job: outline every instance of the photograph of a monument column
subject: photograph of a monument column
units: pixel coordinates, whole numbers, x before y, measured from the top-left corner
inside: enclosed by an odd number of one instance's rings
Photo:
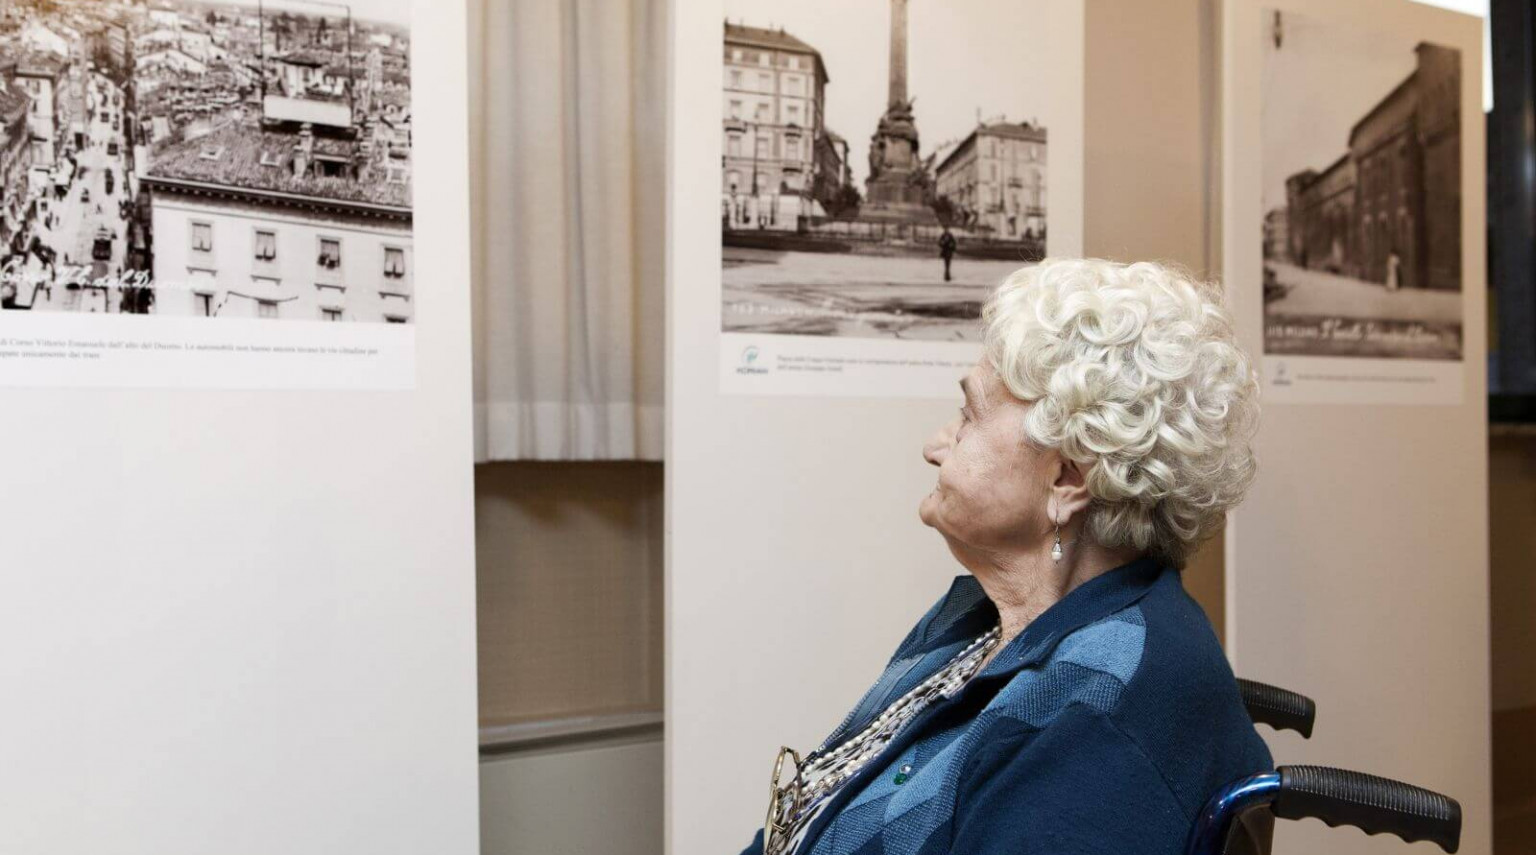
[[[982,0],[842,0],[833,10],[813,0],[727,0],[723,35],[721,219],[723,251],[722,330],[730,332],[975,342],[980,308],[990,290],[1011,272],[1043,257],[1047,250],[1047,129],[1038,114],[1042,100],[1020,72],[1031,56],[1027,40],[1045,35],[1028,26],[1030,1],[1005,12],[1019,17],[1016,50],[967,50],[977,28],[995,24],[1004,10]]]

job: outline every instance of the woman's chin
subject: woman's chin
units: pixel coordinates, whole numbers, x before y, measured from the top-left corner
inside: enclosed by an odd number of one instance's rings
[[[940,499],[936,490],[923,498],[918,510],[919,517],[923,524],[933,528],[937,528],[937,513]]]

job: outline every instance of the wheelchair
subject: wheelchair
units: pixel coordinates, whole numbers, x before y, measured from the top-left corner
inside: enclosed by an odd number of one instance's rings
[[[1276,770],[1256,774],[1230,783],[1211,797],[1198,818],[1186,848],[1186,855],[1222,855],[1240,849],[1266,850],[1273,819],[1318,818],[1331,827],[1350,825],[1370,834],[1391,833],[1409,842],[1429,840],[1451,854],[1459,848],[1462,812],[1456,799],[1401,782],[1349,770],[1316,766],[1279,766]],[[1291,729],[1310,739],[1316,713],[1315,703],[1303,695],[1263,683],[1238,678],[1240,693],[1252,721],[1279,729]]]

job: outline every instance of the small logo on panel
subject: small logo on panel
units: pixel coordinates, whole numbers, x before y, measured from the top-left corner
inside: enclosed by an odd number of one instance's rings
[[[767,368],[756,364],[759,357],[759,348],[754,345],[750,345],[742,351],[739,364],[736,370],[738,374],[765,374],[769,373]]]

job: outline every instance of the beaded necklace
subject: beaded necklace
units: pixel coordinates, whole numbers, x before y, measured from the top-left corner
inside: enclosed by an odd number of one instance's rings
[[[780,765],[786,753],[795,760],[795,774],[788,784],[780,786],[776,767],[764,840],[764,855],[790,855],[797,850],[811,824],[844,785],[890,744],[903,727],[938,700],[953,697],[977,672],[999,641],[1001,628],[995,627],[972,642],[943,667],[894,702],[857,734],[829,749],[813,751],[802,760],[787,748],[780,752]]]

